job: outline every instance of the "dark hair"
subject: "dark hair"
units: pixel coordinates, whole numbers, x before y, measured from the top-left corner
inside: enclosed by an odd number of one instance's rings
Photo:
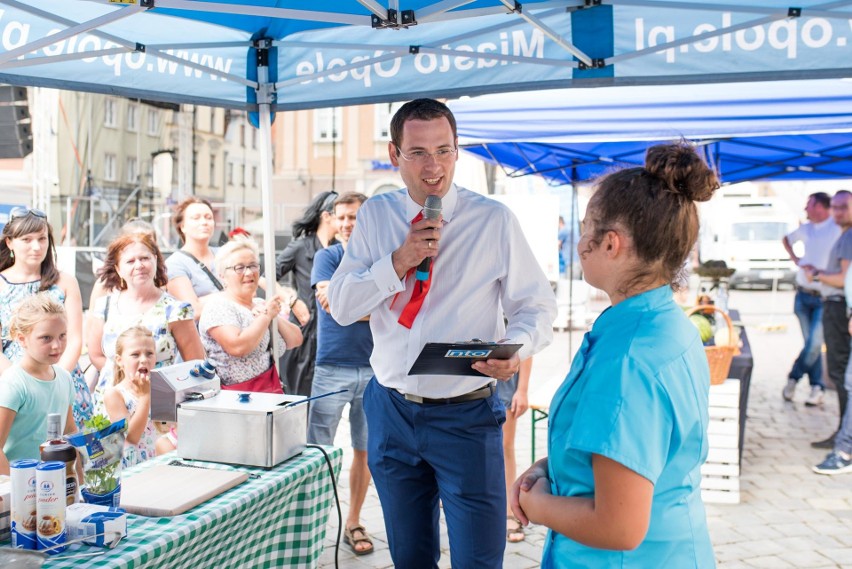
[[[313,235],[318,230],[323,212],[333,213],[335,201],[339,195],[334,191],[322,192],[316,196],[306,208],[301,218],[293,223],[292,227],[293,239],[298,238],[304,235]]]
[[[339,196],[334,202],[333,207],[335,207],[338,205],[351,204],[358,203],[359,205],[364,203],[368,199],[366,195],[356,192],[348,192]]]
[[[135,243],[140,243],[147,247],[156,260],[155,285],[160,288],[166,285],[168,281],[164,258],[152,235],[143,233],[133,233],[120,236],[109,245],[103,266],[98,271],[98,277],[103,283],[106,290],[126,290],[126,284],[119,275],[116,269],[121,253],[129,246]]]
[[[446,118],[450,125],[454,139],[458,137],[457,132],[456,120],[450,109],[444,104],[433,99],[421,98],[409,102],[403,105],[394,115],[391,120],[390,129],[392,143],[397,146],[397,153],[402,144],[403,129],[405,122],[412,120],[422,120],[427,121],[437,119],[442,117]]]
[[[48,240],[48,249],[40,268],[40,280],[39,291],[45,291],[58,282],[60,276],[60,272],[56,264],[56,249],[51,226],[46,218],[29,213],[21,217],[16,217],[4,225],[0,242],[0,272],[14,265],[15,262],[7,243],[7,239],[15,239],[34,233],[40,232],[46,229]]]
[[[808,198],[813,200],[815,204],[820,205],[826,209],[829,209],[831,200],[830,196],[824,192],[817,192],[810,195]]]
[[[590,246],[598,246],[606,233],[619,226],[630,235],[640,266],[630,280],[623,285],[625,293],[642,281],[662,278],[675,289],[678,274],[697,239],[699,227],[698,213],[694,201],[708,201],[719,186],[716,175],[705,163],[687,141],[654,146],[647,150],[644,168],[629,168],[608,174],[597,183],[597,188],[589,203],[587,213],[594,225],[594,234]]]
[[[213,208],[211,204],[208,200],[194,196],[189,196],[178,204],[175,210],[174,223],[177,231],[182,242],[185,242],[185,236],[180,226],[184,219],[186,209],[193,204],[205,204],[213,213]]]

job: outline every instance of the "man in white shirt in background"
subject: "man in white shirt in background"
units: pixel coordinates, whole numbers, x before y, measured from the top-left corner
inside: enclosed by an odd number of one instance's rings
[[[785,400],[792,401],[799,380],[807,373],[811,388],[810,392],[805,402],[805,406],[816,406],[823,403],[825,389],[822,360],[823,330],[822,320],[823,308],[819,283],[808,280],[806,272],[815,270],[824,271],[828,263],[831,248],[841,233],[841,229],[830,215],[831,198],[825,192],[817,192],[809,196],[805,209],[808,223],[803,224],[781,240],[791,259],[799,268],[796,277],[796,292],[793,311],[799,320],[804,338],[804,345],[793,365],[782,393]],[[800,257],[795,254],[793,247],[798,241],[804,245],[804,254]]]
[[[501,568],[505,543],[506,502],[501,429],[506,413],[495,392],[493,380],[506,381],[519,369],[520,363],[550,343],[556,310],[555,297],[530,248],[514,215],[503,205],[452,184],[458,148],[454,116],[444,104],[427,98],[406,103],[392,119],[389,155],[407,187],[399,191],[372,197],[362,207],[344,258],[329,285],[328,294],[332,315],[343,326],[370,314],[374,345],[371,361],[375,376],[365,390],[364,405],[368,422],[368,462],[383,508],[391,555],[395,566],[412,569],[436,567],[440,556],[439,497],[447,520],[452,566]],[[523,344],[520,351],[507,360],[490,359],[472,364],[480,375],[407,375],[426,342],[453,342],[475,338]],[[429,195],[442,198],[442,215],[437,219],[421,218],[420,213]],[[426,257],[432,260],[428,280],[415,281],[415,270]]]

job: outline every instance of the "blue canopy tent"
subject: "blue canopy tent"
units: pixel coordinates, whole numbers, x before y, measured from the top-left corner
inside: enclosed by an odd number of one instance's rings
[[[494,95],[451,102],[465,149],[489,162],[501,164],[512,177],[537,173],[555,185],[587,181],[614,167],[643,165],[645,149],[656,142],[685,138],[698,144],[725,183],[762,179],[831,179],[852,177],[852,80],[816,80],[702,85],[699,90],[693,86],[643,87],[555,90],[522,95]]]
[[[309,5],[303,0],[0,0],[0,82],[104,93],[168,102],[201,104],[247,110],[255,115],[261,134],[261,182],[263,210],[272,211],[270,124],[274,111],[411,99],[418,96],[444,97],[547,88],[842,77],[850,73],[848,38],[852,0],[798,0],[796,8],[779,7],[777,0],[742,0],[726,4],[701,0],[409,0],[325,0]],[[265,216],[264,229],[267,275],[273,272],[273,229],[271,216]]]

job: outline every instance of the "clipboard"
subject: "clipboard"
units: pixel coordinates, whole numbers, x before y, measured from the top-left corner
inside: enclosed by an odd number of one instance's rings
[[[407,375],[445,375],[486,376],[471,367],[474,361],[489,359],[508,359],[520,349],[523,344],[494,343],[475,341],[450,343],[427,343],[424,347]]]

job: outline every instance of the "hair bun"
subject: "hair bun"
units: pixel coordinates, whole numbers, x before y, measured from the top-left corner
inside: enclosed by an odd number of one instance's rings
[[[693,201],[708,201],[712,196],[714,191],[720,186],[715,174],[701,158],[690,143],[683,141],[678,143],[657,145],[648,149],[645,161],[645,170],[650,174],[662,180],[669,191],[682,195]]]

